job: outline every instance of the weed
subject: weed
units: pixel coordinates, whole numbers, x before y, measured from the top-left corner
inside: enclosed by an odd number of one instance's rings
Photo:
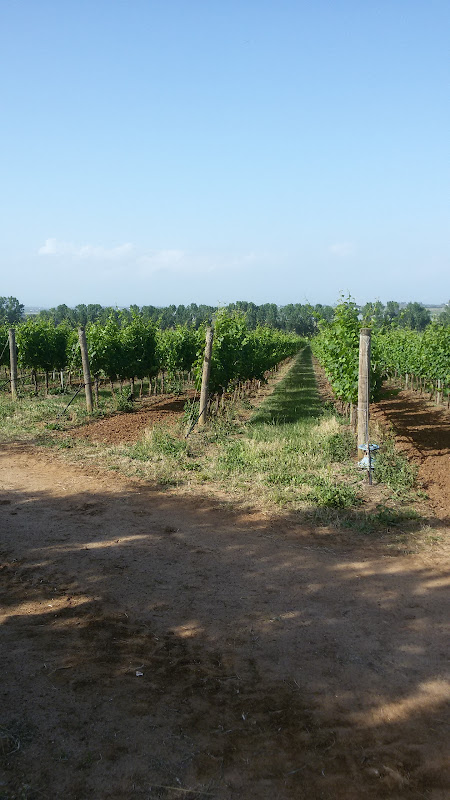
[[[418,469],[416,465],[409,463],[405,456],[404,456],[396,450],[393,440],[387,439],[377,455],[374,472],[377,480],[389,486],[393,491],[398,492],[413,488],[417,475]]]
[[[333,482],[329,479],[319,477],[315,477],[313,486],[307,494],[305,499],[313,502],[320,506],[345,509],[353,506],[361,501],[356,491],[350,486]]]
[[[174,435],[164,428],[159,428],[155,427],[146,433],[146,440],[150,445],[154,452],[169,456],[178,457],[181,455],[187,455],[189,451],[188,444],[185,439],[181,439]]]
[[[73,447],[73,441],[68,438],[64,438],[66,439],[62,439],[57,443],[57,447],[60,449],[69,449]]]
[[[198,419],[200,413],[200,409],[199,400],[191,399],[185,402],[184,408],[183,419],[183,423],[185,427],[191,427]]]
[[[245,456],[245,443],[238,441],[232,441],[226,445],[217,460],[218,470],[228,475],[238,472],[242,472],[245,471],[249,460]]]
[[[147,431],[144,438],[135,444],[124,448],[123,453],[132,459],[146,461],[158,456],[166,456],[179,459],[178,458],[189,455],[188,443],[183,439],[181,439],[170,433],[167,429],[155,427]]]
[[[355,450],[354,436],[348,431],[340,431],[330,434],[323,442],[323,448],[324,454],[330,462],[342,462],[349,458]]]
[[[133,411],[133,402],[129,387],[125,387],[116,393],[114,401],[116,410],[123,413],[128,413]]]
[[[384,532],[390,532],[392,528],[397,529],[410,523],[420,521],[420,515],[412,509],[396,509],[382,504],[378,504],[375,512],[347,516],[344,521],[345,527],[356,530],[360,533],[364,534],[368,534]]]

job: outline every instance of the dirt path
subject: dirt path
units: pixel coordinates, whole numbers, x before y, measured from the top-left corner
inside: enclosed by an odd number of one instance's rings
[[[385,398],[371,407],[371,417],[391,426],[395,432],[397,445],[410,459],[419,465],[419,481],[429,496],[434,514],[439,518],[450,522],[450,413],[443,407],[437,407],[428,402],[416,392],[402,390],[394,394],[387,389]]]
[[[363,548],[321,547],[308,529],[255,515],[231,515],[209,500],[192,500],[150,491],[144,484],[97,471],[67,465],[50,454],[40,455],[29,448],[9,445],[0,454],[1,587],[0,796],[3,800],[124,800],[142,798],[297,800],[356,800],[373,798],[445,800],[450,790],[449,774],[445,772],[448,713],[444,630],[447,617],[443,555],[385,556]]]

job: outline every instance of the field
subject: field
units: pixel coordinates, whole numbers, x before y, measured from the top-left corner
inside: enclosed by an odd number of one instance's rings
[[[244,404],[239,415],[185,441],[176,431],[183,413],[181,400],[173,397],[84,425],[80,419],[52,430],[48,422],[34,423],[38,443],[30,439],[31,425],[21,441],[10,436],[0,455],[2,637],[0,727],[0,800],[127,800],[133,798],[336,800],[372,798],[445,800],[448,796],[448,686],[445,669],[446,581],[450,451],[448,413],[393,387],[373,409],[373,419],[396,428],[398,445],[419,468],[417,488],[366,486],[344,458],[330,465],[330,442],[345,449],[346,429],[326,401],[329,389],[319,369],[316,373],[320,394],[307,357],[285,366],[261,395]],[[163,422],[163,434],[142,436],[150,424]],[[295,482],[294,464],[301,465],[302,487]]]

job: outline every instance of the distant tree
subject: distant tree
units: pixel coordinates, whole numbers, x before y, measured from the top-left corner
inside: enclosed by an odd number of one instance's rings
[[[15,297],[9,296],[11,297],[0,297],[0,324],[5,324],[13,325],[21,321],[24,315],[24,306]]]
[[[170,306],[162,308],[160,311],[159,323],[162,330],[173,327],[175,323],[176,305],[170,305]]]
[[[321,319],[331,322],[333,318],[334,314],[334,308],[329,305],[316,304],[314,307],[314,313],[316,318],[320,320]]]
[[[99,304],[87,304],[87,316],[88,322],[94,322],[98,320],[101,316],[103,311],[103,307]]]
[[[442,312],[439,314],[438,319],[439,323],[441,323],[445,325],[450,325],[450,301],[449,301]]]
[[[310,336],[314,334],[317,324],[313,307],[308,304],[289,304],[280,308],[279,313],[279,327],[287,331],[294,332],[302,336]]]
[[[259,324],[264,325],[275,328],[279,327],[278,308],[276,304],[272,303],[267,303],[259,306],[257,313],[257,319]]]
[[[398,302],[390,300],[387,303],[384,310],[384,323],[388,325],[398,321],[400,313],[400,307]]]
[[[411,302],[400,312],[399,321],[400,327],[405,327],[414,330],[423,331],[431,321],[431,317],[429,311],[421,304],[417,302]]]
[[[384,323],[384,313],[385,309],[383,304],[380,300],[366,303],[361,310],[363,317],[363,325],[378,329],[382,327]]]

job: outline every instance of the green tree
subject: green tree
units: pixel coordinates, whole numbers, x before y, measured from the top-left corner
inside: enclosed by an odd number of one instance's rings
[[[398,321],[400,313],[400,307],[398,302],[391,300],[387,302],[384,312],[384,324],[390,325]]]
[[[366,303],[361,310],[363,318],[362,322],[363,326],[370,327],[374,329],[380,329],[385,322],[385,308],[382,302],[378,300],[377,301]]]
[[[449,301],[442,312],[441,313],[438,318],[439,323],[443,324],[444,325],[450,325],[450,301]]]
[[[11,326],[17,324],[23,319],[24,313],[24,306],[15,297],[9,296],[11,297],[0,297],[0,325],[5,323]]]
[[[400,312],[399,323],[401,327],[409,328],[412,330],[423,331],[431,321],[431,317],[429,311],[421,304],[417,302],[411,302]]]

